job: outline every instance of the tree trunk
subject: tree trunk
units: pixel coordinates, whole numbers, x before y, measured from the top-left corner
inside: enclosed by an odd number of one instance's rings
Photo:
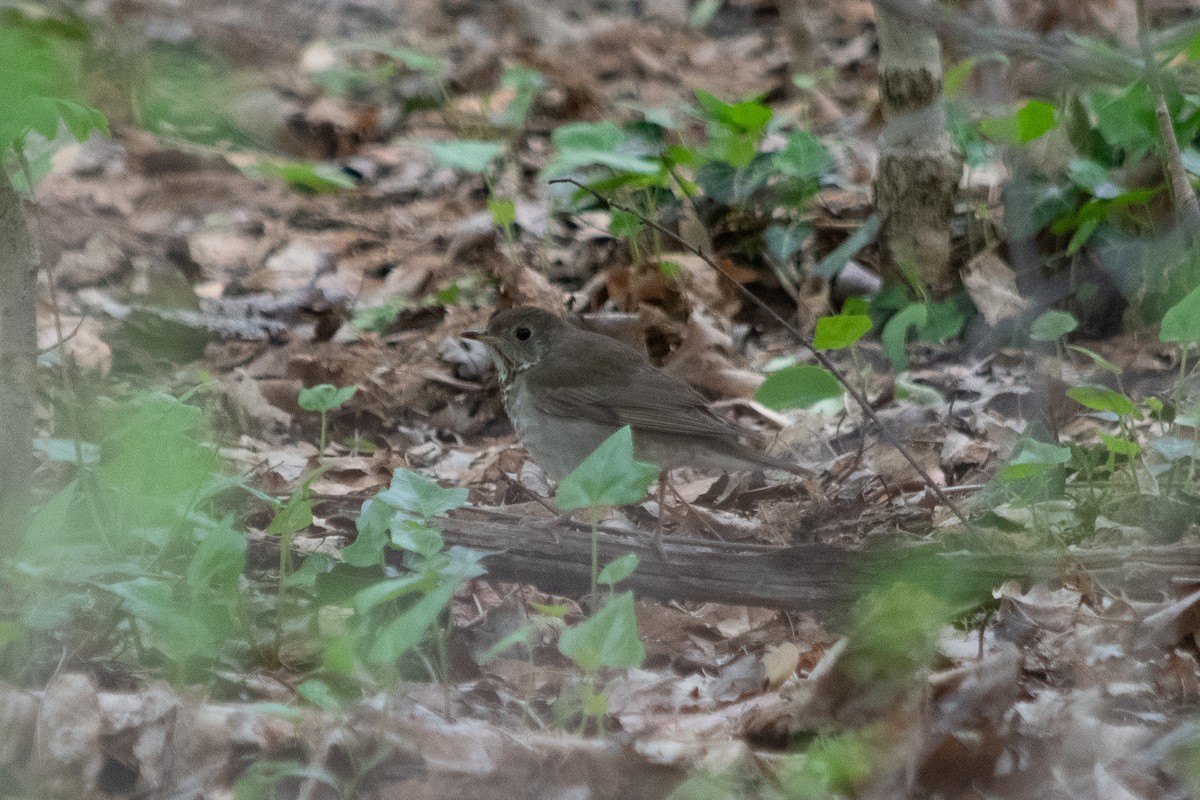
[[[0,536],[7,547],[20,533],[29,510],[33,470],[36,465],[32,453],[35,406],[35,377],[37,350],[36,329],[36,263],[23,209],[23,201],[0,163],[0,516]]]
[[[934,299],[946,296],[957,284],[950,266],[950,222],[962,170],[962,158],[949,133],[942,98],[941,48],[933,29],[878,2],[874,3],[880,46],[880,91],[885,126],[879,141],[880,156],[875,186],[876,205],[882,221],[881,234],[885,278],[918,287]],[[929,0],[915,0],[913,5],[928,5]]]

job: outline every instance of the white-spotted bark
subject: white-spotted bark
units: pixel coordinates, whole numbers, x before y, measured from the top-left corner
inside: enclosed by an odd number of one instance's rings
[[[875,185],[876,208],[880,214],[885,278],[919,286],[935,299],[949,293],[956,284],[950,261],[950,223],[962,170],[962,156],[949,134],[942,98],[941,48],[933,29],[876,2],[875,9],[880,46],[880,88],[885,127],[879,142],[879,162]],[[914,0],[916,5],[930,0]]]

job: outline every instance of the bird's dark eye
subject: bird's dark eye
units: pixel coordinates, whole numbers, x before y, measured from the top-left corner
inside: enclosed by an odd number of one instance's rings
[[[521,341],[524,341],[529,339],[531,335],[531,330],[527,327],[521,326],[523,327],[518,327],[514,330],[514,334],[517,339]]]

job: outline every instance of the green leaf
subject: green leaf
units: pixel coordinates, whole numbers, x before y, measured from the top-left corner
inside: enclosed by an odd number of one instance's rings
[[[501,228],[507,229],[512,227],[516,221],[516,209],[515,204],[511,199],[494,197],[489,197],[487,201],[487,207],[494,224]]]
[[[391,541],[396,547],[428,557],[440,551],[444,544],[444,540],[438,531],[425,525],[417,520],[405,519],[397,514],[391,525]]]
[[[375,664],[393,663],[415,647],[424,639],[430,627],[437,621],[452,599],[460,584],[458,578],[447,578],[375,634],[368,655],[369,661]]]
[[[828,150],[815,136],[805,130],[797,130],[792,133],[783,149],[775,154],[774,163],[779,172],[796,178],[809,179],[819,178],[835,166],[835,162]]]
[[[609,233],[616,239],[632,239],[638,235],[645,225],[637,215],[617,209],[613,209],[609,226]]]
[[[825,316],[818,319],[814,336],[813,345],[816,350],[826,350],[843,349],[850,346],[856,342],[872,328],[872,322],[869,316],[853,315]]]
[[[276,512],[265,530],[266,535],[279,536],[291,536],[313,524],[311,493],[308,491],[307,484],[293,492],[286,504]]]
[[[468,490],[464,488],[444,488],[431,479],[410,470],[399,468],[394,471],[392,482],[389,488],[377,494],[374,500],[381,502],[394,509],[411,513],[422,519],[426,520],[462,506],[467,500]]]
[[[110,133],[108,123],[103,113],[98,110],[74,101],[63,99],[56,99],[57,110],[60,117],[70,133],[77,141],[82,142],[88,139],[95,130],[107,137]]]
[[[967,321],[966,310],[952,299],[941,302],[926,304],[927,317],[925,323],[918,327],[917,332],[918,338],[924,341],[943,343],[956,336],[961,332]]]
[[[236,595],[239,591],[239,583],[246,565],[247,537],[226,524],[204,532],[196,549],[188,562],[187,583],[192,592],[204,587]]]
[[[352,386],[338,388],[330,384],[320,384],[315,386],[301,389],[298,396],[298,404],[302,409],[317,412],[325,412],[339,407],[351,399],[356,391],[356,387]]]
[[[390,540],[389,524],[396,511],[385,503],[378,502],[373,498],[364,502],[362,510],[356,520],[357,535],[354,541],[342,549],[342,560],[347,564],[354,567],[368,567],[382,564],[384,552]]]
[[[281,179],[293,187],[317,193],[325,193],[356,188],[355,181],[335,164],[324,162],[311,162],[274,160],[251,164],[239,169],[249,177]]]
[[[1141,447],[1137,442],[1124,437],[1114,436],[1109,435],[1102,432],[1098,432],[1098,436],[1110,453],[1117,455],[1123,455],[1131,458],[1136,457],[1141,453]]]
[[[459,169],[472,173],[483,173],[503,151],[504,147],[501,142],[467,140],[450,140],[446,141],[424,141],[419,144],[431,152],[439,166]]]
[[[1100,217],[1095,217],[1083,221],[1074,232],[1070,240],[1066,249],[1066,255],[1074,255],[1083,247],[1095,232],[1101,221]]]
[[[965,80],[970,77],[976,66],[978,60],[974,57],[969,57],[945,69],[943,76],[943,92],[948,98],[957,94]]]
[[[507,68],[500,82],[501,87],[513,91],[513,97],[499,113],[493,115],[493,123],[504,127],[518,128],[523,125],[537,96],[547,85],[546,79],[537,71],[529,67],[518,65],[514,65]]]
[[[47,140],[58,140],[60,126],[64,126],[71,136],[83,141],[96,129],[107,135],[109,127],[103,114],[71,98],[81,96],[82,48],[70,33],[12,13],[17,6],[8,9],[0,23],[0,112],[0,153],[11,146],[20,146],[30,131],[37,131]]]
[[[1072,387],[1066,392],[1067,396],[1089,409],[1100,411],[1112,412],[1122,416],[1128,416],[1140,418],[1141,414],[1137,407],[1126,395],[1106,387],[1094,386]]]
[[[731,104],[726,103],[708,92],[697,88],[695,95],[700,105],[710,119],[742,133],[756,133],[765,128],[772,116],[771,108],[756,102],[748,101]]]
[[[632,430],[627,424],[611,435],[576,468],[560,482],[555,498],[557,505],[564,510],[611,505],[624,505],[638,502],[646,496],[649,486],[660,475],[660,467],[634,460]]]
[[[813,269],[812,274],[816,277],[831,278],[837,275],[850,259],[875,239],[881,227],[881,221],[878,213],[872,213],[862,225],[819,262]]]
[[[1164,315],[1160,331],[1160,340],[1166,342],[1177,342],[1181,344],[1189,344],[1200,342],[1200,286],[1190,292]]]
[[[1030,100],[1016,113],[1017,129],[1017,142],[1023,144],[1036,140],[1054,128],[1057,123],[1055,106],[1051,103],[1039,100]]]
[[[925,304],[915,303],[905,307],[891,317],[885,325],[881,334],[881,340],[885,351],[892,363],[894,369],[901,371],[908,367],[906,344],[909,332],[926,324],[928,317],[928,310]]]
[[[1089,349],[1073,345],[1067,345],[1068,349],[1078,352],[1090,358],[1097,367],[1118,377],[1122,372],[1122,368]]]
[[[1109,199],[1116,197],[1123,193],[1122,189],[1113,182],[1109,169],[1098,162],[1088,159],[1075,158],[1069,162],[1069,171],[1072,182],[1098,198]]]
[[[354,610],[363,615],[378,605],[418,591],[426,592],[434,586],[436,576],[430,573],[411,572],[399,577],[376,582],[354,595]]]
[[[597,577],[597,583],[613,586],[631,575],[639,564],[639,557],[633,553],[629,553],[612,561],[601,570]]]
[[[812,234],[811,226],[803,222],[797,222],[790,225],[775,224],[766,228],[763,233],[763,239],[769,256],[780,264],[785,264],[791,261],[794,256],[801,251],[805,240]]]
[[[772,409],[781,410],[792,408],[807,408],[821,401],[841,397],[843,390],[842,386],[830,372],[822,367],[811,365],[800,365],[782,369],[770,374],[755,393],[755,400]]]
[[[1029,478],[1047,471],[1057,466],[1065,464],[1070,460],[1071,452],[1069,448],[1059,446],[1031,439],[1026,441],[1020,453],[998,476],[1001,480],[1014,481]]]
[[[318,679],[307,679],[296,686],[296,691],[299,696],[315,707],[328,713],[335,714],[341,711],[343,704],[327,683]]]
[[[1057,310],[1050,310],[1040,315],[1033,323],[1030,330],[1030,336],[1033,340],[1046,342],[1055,341],[1078,328],[1078,322],[1072,315],[1066,312]]]
[[[563,632],[559,639],[558,648],[561,653],[587,672],[595,672],[601,667],[626,668],[637,668],[644,662],[645,649],[638,636],[633,592],[624,592],[615,596],[591,617]]]
[[[1041,137],[1054,128],[1057,123],[1055,107],[1051,104],[1040,100],[1031,100],[1010,116],[1006,117],[984,119],[979,122],[980,130],[991,139],[1008,144],[1025,144]]]
[[[558,151],[544,170],[548,176],[556,176],[591,166],[605,166],[620,172],[648,175],[659,173],[660,165],[657,159],[632,152],[633,146],[624,132],[613,123],[608,121],[600,123],[573,123],[556,128],[551,137]]]
[[[705,27],[712,19],[722,4],[722,0],[700,0],[693,8],[688,19],[688,28],[699,29]]]

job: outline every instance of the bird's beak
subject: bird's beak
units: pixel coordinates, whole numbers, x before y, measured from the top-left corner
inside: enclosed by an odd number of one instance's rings
[[[462,338],[479,341],[487,344],[489,340],[495,338],[490,336],[484,331],[467,330],[460,334]]]

